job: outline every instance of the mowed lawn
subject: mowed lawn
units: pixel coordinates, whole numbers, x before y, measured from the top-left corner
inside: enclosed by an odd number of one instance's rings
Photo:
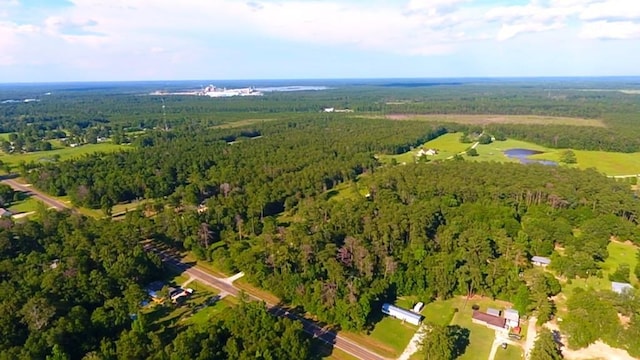
[[[598,171],[610,176],[640,174],[640,153],[620,153],[601,151],[572,150],[576,154],[577,164],[573,165],[560,164],[563,166],[568,166],[583,169],[594,168]],[[541,152],[540,154],[530,155],[529,159],[548,160],[559,162],[561,155],[567,149],[552,149],[529,142],[512,139],[508,139],[504,141],[495,141],[490,144],[479,144],[476,148],[479,155],[474,157],[464,155],[464,159],[468,161],[482,161],[511,162],[518,163],[519,159],[509,158],[503,152],[511,149],[527,149]],[[428,142],[406,153],[395,155],[378,155],[378,159],[383,163],[388,164],[394,159],[400,164],[411,164],[417,161],[416,155],[420,148],[430,149],[439,149],[439,155],[429,156],[427,160],[443,160],[465,151],[472,145],[459,142],[460,133],[448,133]]]
[[[375,326],[371,334],[346,332],[340,332],[340,334],[355,341],[373,351],[385,357],[394,358],[398,357],[404,350],[413,336],[417,331],[419,327],[406,323],[401,322],[403,321],[385,315]]]
[[[611,176],[620,175],[640,174],[640,153],[620,153],[600,151],[595,151],[573,150],[576,155],[577,161],[576,167],[583,169],[594,168],[601,172]],[[546,160],[559,161],[559,160],[564,149],[547,149],[547,152],[531,156],[532,159],[542,159]]]
[[[84,155],[99,152],[117,152],[115,151],[134,149],[129,145],[118,145],[110,143],[101,143],[99,144],[88,144],[80,146],[74,148],[68,147],[48,151],[44,151],[21,154],[0,154],[0,160],[4,163],[9,164],[15,167],[23,161],[27,163],[34,162],[41,162],[54,161],[54,156],[59,155],[61,160],[65,160],[80,157]]]
[[[472,307],[475,304],[479,305],[481,311],[485,311],[489,307],[500,309],[508,308],[510,304],[502,301],[495,301],[489,298],[481,298],[477,297],[467,300],[462,295],[451,299],[435,301],[426,305],[422,312],[424,317],[424,322],[442,325],[457,325],[470,331],[469,336],[469,343],[464,353],[459,359],[467,360],[484,359],[488,358],[495,336],[495,331],[481,325],[475,324],[471,321],[473,312]],[[500,348],[498,352],[503,352],[500,357],[496,356],[496,359],[507,360],[516,360],[521,359],[522,352],[518,346],[511,346],[513,349],[506,351]],[[410,358],[411,360],[424,359],[424,352],[421,351]]]
[[[406,153],[394,155],[378,155],[378,159],[383,163],[391,163],[391,159],[395,159],[399,164],[406,163],[408,164],[416,162],[416,155],[420,149],[437,149],[439,153],[436,155],[427,157],[428,160],[437,160],[446,159],[464,151],[469,148],[472,144],[466,143],[461,143],[459,140],[462,133],[447,133],[437,138],[427,142]]]

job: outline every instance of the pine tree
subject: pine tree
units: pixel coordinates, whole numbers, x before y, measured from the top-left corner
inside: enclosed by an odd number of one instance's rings
[[[531,354],[530,360],[558,360],[563,358],[561,353],[558,348],[558,346],[551,331],[545,328],[539,332],[532,351]]]

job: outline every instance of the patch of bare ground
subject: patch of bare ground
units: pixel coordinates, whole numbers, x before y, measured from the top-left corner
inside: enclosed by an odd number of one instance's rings
[[[566,346],[562,346],[562,354],[565,360],[591,360],[595,359],[618,360],[634,360],[636,359],[629,355],[627,351],[618,348],[614,348],[600,341],[597,341],[588,347],[575,350],[570,349]],[[544,324],[544,326],[550,330],[559,332],[558,324],[552,321]],[[561,344],[567,344],[567,339],[563,334],[559,340]]]
[[[606,125],[600,120],[594,119],[548,116],[526,115],[476,115],[454,114],[390,114],[385,117],[391,120],[412,120],[436,122],[449,122],[467,124],[487,125],[488,124],[519,124],[556,125],[587,126],[592,127],[605,127]]]

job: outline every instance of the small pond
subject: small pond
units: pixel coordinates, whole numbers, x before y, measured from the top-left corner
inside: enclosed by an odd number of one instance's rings
[[[531,159],[527,158],[531,155],[540,154],[544,152],[534,150],[518,148],[513,149],[505,150],[504,153],[507,157],[512,158],[518,159],[521,163],[526,164],[533,163],[537,163],[545,165],[557,165],[556,161],[543,160]]]

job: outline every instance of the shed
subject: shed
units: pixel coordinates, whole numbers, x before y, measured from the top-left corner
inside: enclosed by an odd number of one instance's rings
[[[382,311],[383,313],[414,325],[419,325],[422,319],[422,316],[413,312],[395,306],[387,303],[382,304]]]
[[[497,309],[493,308],[488,308],[486,313],[493,316],[500,317],[501,313],[501,311]]]
[[[612,282],[611,286],[613,291],[619,294],[622,294],[633,289],[632,285],[628,283],[614,282]]]
[[[531,261],[533,264],[533,265],[546,267],[547,266],[551,263],[551,259],[546,257],[538,256],[533,256],[531,260]]]
[[[424,307],[424,303],[422,302],[418,302],[414,305],[413,310],[413,312],[418,313],[420,313]]]
[[[506,309],[504,312],[504,316],[506,320],[508,326],[513,328],[514,327],[518,327],[519,325],[519,313],[517,310],[513,309]]]

